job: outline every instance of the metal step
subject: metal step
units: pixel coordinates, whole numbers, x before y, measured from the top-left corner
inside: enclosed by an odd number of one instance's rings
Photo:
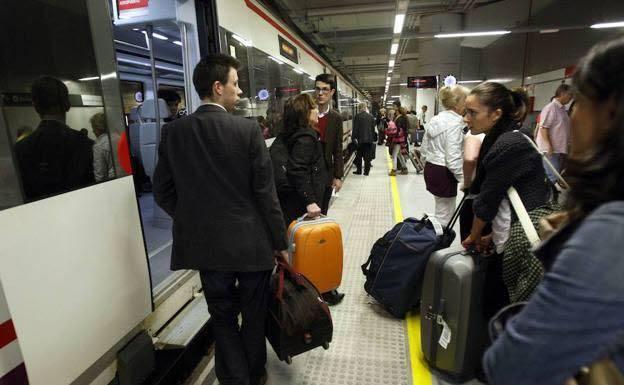
[[[210,317],[208,311],[207,306],[203,294],[200,294],[192,300],[156,337],[155,345],[157,349],[173,349],[186,347],[200,330],[208,321]]]

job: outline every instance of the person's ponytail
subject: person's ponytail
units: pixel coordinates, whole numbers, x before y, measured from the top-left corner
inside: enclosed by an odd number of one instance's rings
[[[513,103],[513,109],[511,112],[511,116],[514,121],[523,122],[528,112],[528,108],[529,98],[527,93],[525,89],[518,87],[510,91],[511,96]]]

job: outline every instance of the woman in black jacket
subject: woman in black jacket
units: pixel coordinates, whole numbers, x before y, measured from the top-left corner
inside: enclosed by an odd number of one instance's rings
[[[285,104],[284,108],[283,125],[284,129],[282,134],[289,151],[289,155],[286,168],[288,180],[292,190],[280,193],[280,201],[286,225],[306,213],[312,218],[317,217],[321,214],[321,204],[325,188],[328,183],[328,177],[324,161],[323,151],[318,132],[314,128],[318,122],[318,109],[311,96],[307,94],[301,94],[288,100]]]

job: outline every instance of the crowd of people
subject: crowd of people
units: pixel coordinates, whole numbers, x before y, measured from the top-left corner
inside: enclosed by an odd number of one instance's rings
[[[376,121],[363,104],[354,119],[353,141],[357,157],[355,174],[369,175],[376,144],[387,144],[394,160],[392,174],[405,170],[400,154],[407,150],[410,126],[424,124],[425,132],[422,145],[426,187],[435,197],[437,217],[445,222],[452,214],[459,191],[467,196],[462,212],[462,246],[488,255],[494,267],[488,271],[486,310],[490,316],[507,304],[528,301],[484,355],[484,369],[490,384],[571,384],[581,368],[606,358],[618,368],[624,368],[624,286],[620,277],[624,271],[624,260],[617,255],[618,243],[624,235],[624,168],[623,90],[624,38],[596,46],[581,60],[571,86],[560,86],[552,102],[542,112],[542,122],[537,132],[537,147],[520,129],[529,111],[527,93],[520,89],[511,90],[499,83],[484,82],[470,91],[460,86],[442,87],[439,97],[444,110],[427,122],[425,113],[415,119],[402,107],[380,112]],[[154,179],[155,199],[174,219],[173,269],[198,269],[215,328],[217,376],[222,383],[262,383],[266,380],[264,332],[268,286],[275,252],[286,256],[285,226],[304,214],[314,218],[327,212],[331,195],[342,187],[342,117],[330,107],[335,87],[334,77],[324,74],[317,76],[314,95],[302,94],[288,99],[283,110],[283,129],[276,139],[284,143],[289,156],[285,167],[289,188],[275,189],[271,158],[255,122],[226,113],[233,110],[241,92],[237,83],[238,61],[224,54],[204,57],[195,70],[194,83],[203,103],[191,119],[178,119],[165,127],[159,151],[160,156]],[[513,186],[535,227],[542,227],[545,241],[534,252],[507,195]],[[570,188],[561,200],[554,197],[552,185],[556,181],[542,162],[551,161],[556,172],[564,170]],[[343,293],[324,293],[329,303],[340,303]],[[570,118],[564,106],[574,97],[576,105]],[[243,318],[240,328],[236,317],[240,311]],[[240,239],[236,234],[254,234]]]

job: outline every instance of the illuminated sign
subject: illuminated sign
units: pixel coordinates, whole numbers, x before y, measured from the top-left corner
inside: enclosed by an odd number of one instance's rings
[[[294,96],[299,94],[301,90],[299,88],[288,86],[284,86],[286,87],[278,87],[275,89],[275,93],[276,97],[287,97]]]
[[[437,76],[417,76],[415,77],[407,77],[407,88],[419,88],[421,89],[426,88],[437,88]]]
[[[117,0],[117,4],[118,14],[120,19],[124,19],[147,15],[149,12],[149,0]]]
[[[269,96],[269,92],[265,89],[260,89],[262,90],[258,91],[257,96],[260,101],[264,101],[268,100]]]
[[[444,77],[444,85],[448,87],[450,87],[456,84],[457,82],[456,78],[452,75],[451,75]]]
[[[280,52],[281,56],[285,57],[293,62],[298,64],[298,57],[297,48],[281,36],[278,35]]]

